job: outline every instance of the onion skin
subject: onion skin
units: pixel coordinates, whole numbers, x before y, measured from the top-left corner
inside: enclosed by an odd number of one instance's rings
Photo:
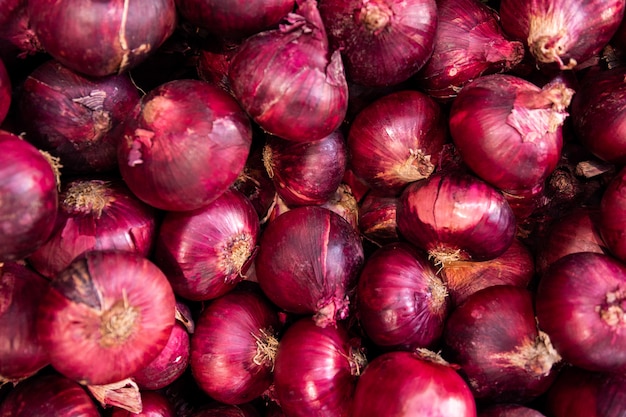
[[[146,390],[141,392],[142,411],[138,413],[134,413],[117,407],[113,408],[109,415],[111,417],[176,417],[176,413],[170,401],[162,394],[157,391],[150,391]]]
[[[340,52],[329,53],[327,36],[315,0],[299,0],[295,14],[290,12],[277,28],[261,32],[246,39],[231,60],[229,70],[229,81],[233,94],[254,121],[267,132],[287,140],[302,141],[312,141],[324,138],[340,127],[347,112],[348,89]]]
[[[244,166],[251,147],[252,133],[250,120],[234,99],[222,90],[202,81],[187,79],[177,79],[161,85],[143,96],[125,123],[123,137],[118,146],[118,161],[121,175],[131,190],[143,201],[159,209],[170,211],[188,211],[204,207],[221,195],[234,183]]]
[[[536,410],[522,405],[514,404],[497,404],[489,406],[478,413],[478,417],[545,417],[545,415],[540,412]]]
[[[380,246],[399,241],[396,219],[398,201],[398,197],[389,197],[378,195],[374,193],[368,193],[360,203],[358,211],[358,226],[360,231],[365,238]]]
[[[612,0],[600,1],[586,0],[582,1],[574,0],[501,0],[499,10],[503,29],[511,37],[525,43],[531,54],[539,65],[552,65],[562,70],[574,68],[599,52],[611,39],[618,28],[624,14],[625,0]]]
[[[550,337],[555,347],[564,360],[575,366],[592,371],[623,372],[626,368],[626,352],[621,348],[626,342],[624,332],[626,322],[623,317],[624,293],[626,286],[626,268],[623,263],[608,255],[586,252],[569,254],[553,263],[540,279],[536,295],[536,306],[538,323]]]
[[[458,373],[448,364],[427,359],[415,352],[396,351],[382,354],[371,361],[366,367],[358,381],[354,397],[354,408],[353,417],[376,417],[383,416],[406,417],[414,416],[447,417],[451,416],[464,417],[476,417],[476,405],[468,386]]]
[[[621,168],[619,172],[612,179],[606,187],[601,199],[600,206],[598,228],[602,240],[606,245],[612,254],[623,261],[626,261],[626,242],[624,238],[626,234],[626,168]]]
[[[262,143],[257,146],[258,142],[253,141],[252,148],[242,171],[233,185],[233,187],[247,197],[249,201],[253,204],[261,221],[264,222],[275,202],[276,195],[276,190],[273,182],[267,173],[262,157],[263,148]]]
[[[174,0],[158,0],[150,3],[150,8],[138,1],[126,1],[118,0],[109,2],[65,0],[51,8],[48,0],[27,0],[27,5],[29,20],[36,35],[44,50],[54,58],[69,68],[87,75],[99,77],[123,72],[138,65],[157,49],[174,31],[177,18]]]
[[[62,374],[86,385],[104,385],[124,380],[150,363],[166,345],[174,324],[175,310],[174,294],[164,274],[149,260],[133,253],[118,251],[91,251],[82,255],[52,281],[40,304],[37,325],[40,342],[48,352],[52,366]]]
[[[376,100],[358,113],[350,126],[347,141],[350,157],[350,165],[353,171],[378,193],[393,196],[398,195],[408,183],[427,178],[432,174],[439,161],[439,156],[447,139],[446,119],[439,105],[427,95],[417,91],[403,90],[388,94]]]
[[[341,49],[349,81],[371,87],[396,85],[407,80],[419,70],[432,55],[437,23],[437,3],[433,0],[414,0],[410,1],[390,0],[379,0],[375,1],[355,0],[342,1],[334,0],[322,0],[320,4],[320,12],[328,33],[332,48]]]
[[[0,123],[1,125],[5,118],[8,113],[11,102],[12,94],[11,80],[10,79],[5,66],[1,58],[0,61]]]
[[[363,247],[358,233],[345,219],[330,210],[316,206],[305,206],[292,209],[280,215],[268,224],[260,238],[259,250],[255,259],[255,268],[259,285],[268,298],[279,307],[289,312],[297,314],[314,314],[316,323],[322,327],[335,324],[337,320],[348,318],[350,297],[355,288],[359,273],[364,261]]]

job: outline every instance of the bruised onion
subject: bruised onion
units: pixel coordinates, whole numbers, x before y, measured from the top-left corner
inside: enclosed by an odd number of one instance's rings
[[[142,98],[125,122],[123,137],[118,146],[118,159],[121,175],[129,187],[141,200],[159,209],[171,211],[186,211],[198,209],[207,205],[218,197],[234,183],[244,166],[251,146],[252,130],[249,118],[230,95],[219,88],[199,80],[177,79],[158,86]]]
[[[151,362],[166,345],[174,324],[175,310],[174,294],[165,275],[148,259],[130,252],[116,251],[92,251],[84,253],[52,280],[48,291],[41,300],[37,322],[38,333],[41,343],[48,353],[52,366],[62,374],[87,385],[104,385],[124,380]]]
[[[603,241],[613,255],[625,262],[626,262],[626,201],[626,168],[621,168],[619,172],[613,177],[605,189],[601,198],[599,216],[598,229]]]
[[[230,62],[229,81],[234,95],[254,121],[267,132],[287,140],[304,141],[319,140],[329,135],[341,125],[346,114],[348,90],[340,51],[329,52],[326,30],[320,18],[316,0],[298,0],[296,11],[287,15],[280,23],[278,29],[267,30],[247,38],[240,46]]]
[[[5,66],[2,60],[0,58],[0,123],[1,125],[5,118],[8,113],[11,102],[12,93],[11,82]]]
[[[135,413],[116,407],[113,408],[109,415],[111,417],[175,417],[176,413],[173,406],[164,394],[157,391],[153,391],[145,390],[140,393],[142,408],[141,412]]]

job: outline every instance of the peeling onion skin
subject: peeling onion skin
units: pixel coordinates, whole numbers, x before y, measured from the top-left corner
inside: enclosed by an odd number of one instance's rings
[[[30,23],[37,38],[44,50],[54,58],[69,68],[87,75],[96,77],[121,73],[138,65],[157,49],[174,31],[177,19],[174,0],[155,0],[148,3],[132,0],[116,0],[107,2],[75,0],[63,0],[55,3],[53,8],[48,0],[27,0],[27,10]]]
[[[501,0],[499,9],[503,30],[513,38],[525,43],[530,53],[540,65],[550,64],[559,69],[573,69],[600,51],[611,39],[619,27],[624,14],[625,0]]]
[[[619,172],[614,176],[604,190],[600,203],[598,230],[603,242],[612,254],[622,261],[626,262],[626,168],[621,168]]]
[[[2,59],[0,59],[0,125],[3,122],[8,112],[11,103],[12,93],[11,81],[8,74],[5,66]]]

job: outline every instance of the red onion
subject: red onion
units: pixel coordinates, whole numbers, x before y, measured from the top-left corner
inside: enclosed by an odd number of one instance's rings
[[[155,261],[167,275],[176,294],[190,300],[207,300],[215,298],[233,289],[244,277],[248,266],[252,261],[257,248],[257,242],[260,228],[258,216],[254,208],[247,198],[234,189],[229,189],[206,207],[192,211],[167,213],[162,221],[157,238],[155,253]]]
[[[423,66],[432,54],[437,24],[437,3],[433,0],[350,0],[346,1],[322,0],[320,4],[320,12],[328,33],[332,47],[340,49],[345,62],[347,76],[350,81],[367,86],[384,86],[395,85],[407,80]]]
[[[357,278],[364,260],[364,253],[360,238],[355,229],[343,218],[330,210],[316,206],[305,206],[292,209],[280,215],[268,224],[261,236],[258,253],[255,259],[257,279],[264,293],[279,307],[289,312],[300,314],[314,314],[316,323],[322,327],[335,324],[335,320],[342,320],[348,317],[351,294],[355,289]]]
[[[536,307],[539,326],[549,335],[555,347],[565,361],[581,368],[596,371],[623,372],[626,368],[626,351],[622,348],[626,342],[626,321],[624,311],[626,296],[626,268],[623,263],[607,255],[589,252],[581,252],[568,255],[553,263],[542,276],[537,290]]]
[[[600,235],[611,253],[621,260],[626,262],[626,242],[625,238],[626,234],[626,168],[621,168],[615,177],[607,185],[601,198],[598,227]]]
[[[288,141],[275,136],[268,136],[263,151],[263,161],[269,176],[273,181],[277,192],[288,206],[305,205],[320,205],[327,201],[335,192],[341,183],[344,175],[347,161],[347,149],[343,134],[338,130],[319,140],[310,142],[302,142]]]
[[[0,404],[0,417],[73,417],[77,416],[86,417],[100,417],[100,413],[92,399],[83,387],[74,381],[54,373],[53,374],[37,375],[26,380],[16,386]]]
[[[0,333],[2,337],[0,341],[0,386],[7,382],[15,383],[33,375],[49,363],[47,353],[39,342],[35,324],[40,301],[47,289],[47,281],[28,267],[19,263],[9,262],[0,266]]]
[[[418,416],[441,417],[476,417],[476,405],[468,386],[453,368],[434,353],[421,350],[417,352],[398,351],[385,353],[372,360],[367,366],[358,381],[354,398],[354,408],[353,417],[405,417]]]
[[[131,376],[156,358],[166,344],[174,324],[175,308],[174,295],[165,275],[150,261],[134,253],[118,251],[91,251],[82,255],[52,281],[49,290],[41,301],[37,324],[39,337],[43,346],[48,352],[52,366],[64,375],[88,385],[102,385],[120,381]]]
[[[48,158],[32,145],[14,134],[0,130],[0,148],[2,152],[0,156],[0,194],[3,198],[0,208],[0,262],[22,259],[34,252],[48,239],[54,227],[58,204],[57,178],[58,174]]]
[[[286,416],[297,417],[317,416],[322,417],[351,417],[352,399],[356,381],[364,360],[356,340],[352,340],[347,331],[339,323],[336,327],[330,326],[322,328],[309,318],[302,318],[288,327],[279,342],[275,363],[274,377],[275,393],[278,401]]]
[[[432,99],[423,93],[410,90],[403,90],[381,97],[358,113],[350,126],[347,140],[351,167],[357,175],[361,178],[373,189],[380,193],[398,195],[408,183],[423,179],[431,175],[439,161],[439,155],[446,140],[446,119],[439,105]]]
[[[222,90],[199,80],[180,79],[168,82],[154,89],[142,98],[125,123],[124,136],[118,147],[119,166],[122,176],[129,187],[140,199],[153,206],[167,211],[188,211],[204,207],[217,198],[234,183],[244,166],[251,146],[252,134],[250,120],[232,97]]]
[[[141,201],[119,180],[83,179],[76,178],[64,183],[59,198],[59,205],[55,228],[46,242],[27,258],[29,263],[44,276],[52,278],[71,263],[76,257],[88,250],[118,249],[134,252],[144,256],[150,256],[157,233],[157,214],[155,210]]]
[[[127,74],[96,78],[83,76],[63,66],[55,60],[48,60],[39,66],[29,75],[21,86],[19,98],[19,112],[27,134],[26,138],[38,147],[60,158],[64,171],[88,173],[111,171],[117,167],[116,148],[120,133],[119,125],[139,100],[139,92]]]
[[[380,246],[390,243],[398,241],[399,239],[396,220],[396,216],[398,201],[398,197],[389,197],[372,193],[368,193],[361,202],[358,213],[358,226],[360,231],[366,239],[375,243]]]
[[[410,184],[403,192],[398,203],[397,214],[397,223],[400,235],[418,247],[426,251],[438,264],[444,266],[451,261],[466,260],[480,261],[492,259],[504,253],[514,239],[516,222],[512,210],[502,195],[494,188],[472,175],[451,171],[434,173],[427,179]]]
[[[496,404],[483,409],[478,413],[478,417],[546,417],[541,412],[535,409],[527,407],[522,405],[516,404]]]
[[[118,0],[111,2],[64,0],[52,8],[47,0],[27,0],[28,15],[33,29],[44,50],[54,58],[71,69],[92,76],[103,76],[123,72],[138,65],[157,49],[173,33],[176,23],[176,9],[174,0],[154,0],[148,8],[143,2]]]
[[[229,81],[234,95],[248,113],[265,131],[288,140],[303,141],[319,140],[329,135],[341,125],[346,114],[348,90],[339,50],[329,53],[327,36],[315,0],[297,0],[297,12],[288,14],[278,28],[261,32],[246,39],[230,62]]]
[[[191,370],[199,386],[212,398],[226,404],[244,404],[257,398],[269,388],[273,380],[274,361],[278,343],[277,332],[281,329],[276,309],[259,291],[237,289],[211,302],[202,312],[197,321],[196,330],[191,339]]]
[[[176,413],[173,406],[167,398],[162,394],[156,391],[142,391],[141,395],[142,411],[138,413],[133,413],[127,410],[120,408],[113,408],[109,415],[111,417],[175,417]]]
[[[406,243],[398,242],[381,247],[372,253],[367,259],[359,278],[357,290],[357,314],[361,325],[370,340],[379,346],[412,350],[416,348],[427,348],[436,346],[443,332],[444,322],[448,315],[450,303],[446,287],[425,255]]]
[[[430,96],[445,100],[454,98],[465,85],[472,80],[483,75],[509,71],[522,61],[524,54],[524,43],[507,39],[502,30],[498,13],[483,2],[476,0],[439,0],[437,4],[438,20],[434,43],[433,55],[419,72],[417,77],[419,84]]]
[[[541,88],[519,77],[503,74],[494,74],[477,78],[464,87],[452,104],[449,122],[452,139],[465,163],[482,179],[503,190],[514,192],[531,189],[544,181],[555,168],[559,160],[562,147],[562,124],[568,115],[566,111],[574,91],[558,80]]]
[[[1,58],[0,61],[0,125],[4,120],[8,113],[11,102],[12,94],[11,81],[8,74],[5,66]]]
[[[605,0],[601,1],[589,0],[502,0],[499,8],[502,26],[505,32],[515,39],[524,42],[539,65],[552,64],[561,69],[571,69],[595,55],[606,45],[617,30],[624,14],[625,0]]]

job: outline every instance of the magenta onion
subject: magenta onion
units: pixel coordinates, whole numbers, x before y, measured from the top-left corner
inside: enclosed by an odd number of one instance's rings
[[[243,279],[257,249],[257,243],[260,227],[258,215],[249,200],[235,189],[229,189],[206,207],[192,211],[166,213],[161,223],[156,242],[155,261],[168,277],[175,293],[179,296],[191,300],[206,300],[215,298],[233,289],[237,283]]]
[[[348,317],[351,294],[355,288],[357,279],[364,260],[363,247],[358,233],[345,219],[328,209],[316,206],[305,206],[292,209],[280,215],[268,224],[261,236],[258,253],[255,259],[255,266],[258,282],[269,299],[282,309],[297,314],[314,314],[316,323],[323,327]]]
[[[510,285],[498,285],[485,288],[471,295],[451,313],[446,322],[444,333],[444,357],[461,367],[460,372],[466,379],[475,397],[480,400],[502,402],[525,402],[536,398],[547,391],[556,376],[556,365],[562,359],[551,343],[550,337],[538,328],[533,307],[533,293],[526,289]]]
[[[358,211],[358,227],[363,237],[380,246],[390,243],[398,241],[399,239],[396,220],[396,216],[398,201],[398,197],[389,197],[372,193],[368,193],[360,203]]]
[[[452,104],[449,122],[451,136],[464,162],[482,179],[505,191],[517,192],[531,189],[544,181],[556,167],[562,150],[562,125],[568,115],[566,111],[574,92],[561,81],[550,82],[541,88],[522,78],[505,74],[493,74],[477,78],[464,87]]]
[[[309,318],[302,318],[288,327],[280,340],[276,354],[274,376],[274,388],[277,399],[285,415],[291,417],[317,416],[322,417],[347,417],[351,416],[353,394],[359,372],[364,364],[364,357],[359,348],[358,340],[353,339],[341,324],[322,328]]]
[[[604,190],[600,204],[598,228],[603,241],[606,245],[611,253],[626,263],[626,168],[621,168],[617,174],[611,180]]]
[[[403,417],[421,416],[442,417],[473,417],[477,416],[475,401],[468,386],[455,369],[432,352],[422,350],[414,352],[397,351],[385,353],[372,360],[366,367],[358,381],[354,397],[354,408],[353,417],[380,417],[384,416]]]
[[[607,255],[590,252],[580,252],[568,255],[553,263],[540,279],[536,296],[536,307],[539,326],[549,335],[555,347],[565,361],[582,368],[594,371],[623,372],[626,368],[626,351],[622,348],[626,342],[626,321],[624,311],[626,303],[626,268],[623,263]]]
[[[75,381],[54,373],[34,376],[17,385],[0,404],[0,417],[73,417],[77,416],[86,417],[100,417],[101,415],[95,403],[85,389]]]
[[[37,38],[46,52],[64,65],[76,71],[92,76],[103,76],[123,72],[138,65],[154,52],[174,31],[177,17],[174,0],[156,0],[147,7],[142,2],[117,0],[110,2],[65,0],[53,7],[45,0],[27,0],[27,9],[30,23]]]
[[[11,133],[0,130],[0,147],[2,151],[0,157],[0,195],[3,199],[0,208],[0,262],[22,259],[34,252],[48,239],[53,230],[57,213],[58,202],[57,179],[58,174],[53,167],[52,161],[31,144]]]
[[[0,61],[0,123],[1,125],[5,118],[8,113],[11,102],[12,94],[11,81],[8,74],[5,66],[1,58]]]
[[[397,210],[397,224],[400,235],[426,252],[439,264],[445,266],[448,262],[462,260],[486,260],[495,258],[505,252],[514,239],[516,222],[513,212],[500,192],[471,174],[449,171],[434,173],[427,179],[412,183],[405,189],[400,198]]]
[[[157,391],[151,391],[147,390],[140,393],[141,397],[142,410],[138,413],[136,413],[116,407],[112,408],[109,417],[175,417],[176,413],[173,406],[164,394]]]
[[[436,346],[443,332],[444,324],[449,312],[450,303],[446,287],[424,253],[403,242],[398,242],[384,246],[376,250],[367,258],[358,282],[356,297],[359,322],[370,340],[379,346],[412,350],[416,348],[430,348]]]
[[[244,404],[257,398],[269,388],[273,381],[274,362],[278,343],[277,336],[280,326],[277,310],[259,291],[243,289],[237,289],[211,302],[202,312],[197,321],[196,330],[191,339],[191,370],[199,386],[212,398],[226,404]]]
[[[437,2],[437,28],[434,40],[434,50],[432,56],[420,71],[416,77],[420,86],[431,96],[443,100],[453,99],[465,85],[472,80],[483,75],[509,71],[522,61],[524,54],[524,43],[507,39],[502,30],[498,13],[483,2],[476,0],[442,0]]]
[[[348,79],[354,83],[370,86],[384,86],[395,85],[407,80],[419,70],[432,55],[437,24],[437,3],[433,0],[411,0],[407,1],[393,0],[322,0],[319,7],[322,18],[328,32],[331,46],[342,51]]]
[[[609,41],[617,30],[624,14],[625,0],[605,0],[601,1],[591,0],[501,0],[499,10],[503,29],[511,37],[525,43],[531,54],[539,65],[552,64],[561,69],[571,69],[587,60],[600,51]]]
[[[520,404],[494,404],[496,405],[491,405],[483,409],[478,413],[478,417],[546,417],[540,411]]]
[[[244,166],[251,146],[252,133],[250,120],[232,97],[218,88],[202,81],[187,79],[180,79],[167,82],[152,90],[142,98],[126,121],[123,136],[118,148],[118,158],[120,171],[129,188],[142,200],[157,208],[170,211],[188,211],[204,207],[223,193],[234,183]]]
[[[339,50],[329,54],[327,35],[319,14],[316,0],[298,0],[296,12],[288,14],[278,28],[261,32],[246,39],[230,62],[229,81],[234,95],[255,122],[267,132],[287,140],[304,141],[319,140],[329,135],[341,125],[346,114],[348,90]]]
[[[111,171],[117,167],[116,147],[121,134],[119,125],[136,104],[139,99],[139,92],[127,74],[96,78],[84,76],[65,67],[55,60],[48,60],[31,72],[21,86],[19,96],[19,112],[26,131],[26,138],[38,147],[60,158],[64,171],[88,173]]]
[[[174,294],[165,275],[149,260],[131,252],[115,251],[92,251],[84,253],[51,281],[50,288],[41,301],[37,322],[39,338],[48,353],[52,366],[64,375],[88,385],[102,385],[120,381],[131,376],[156,358],[167,342],[174,324],[175,310]]]
[[[391,195],[398,195],[408,183],[426,178],[433,173],[439,160],[439,155],[446,140],[446,119],[439,105],[427,95],[418,91],[402,90],[379,98],[359,112],[350,126],[347,140],[350,157],[350,165],[354,172],[373,189],[380,193]]]
[[[33,375],[49,363],[47,353],[39,341],[35,323],[40,301],[47,290],[47,281],[28,267],[20,263],[8,262],[0,266],[0,333],[2,337],[0,341],[0,385],[9,382],[16,383]]]
[[[115,179],[108,180],[81,178],[75,178],[64,183],[59,198],[59,207],[55,227],[48,240],[27,258],[29,263],[44,276],[52,278],[71,263],[74,259],[85,251],[113,249],[131,251],[147,257],[151,254],[157,232],[157,211],[140,200],[120,181]]]

